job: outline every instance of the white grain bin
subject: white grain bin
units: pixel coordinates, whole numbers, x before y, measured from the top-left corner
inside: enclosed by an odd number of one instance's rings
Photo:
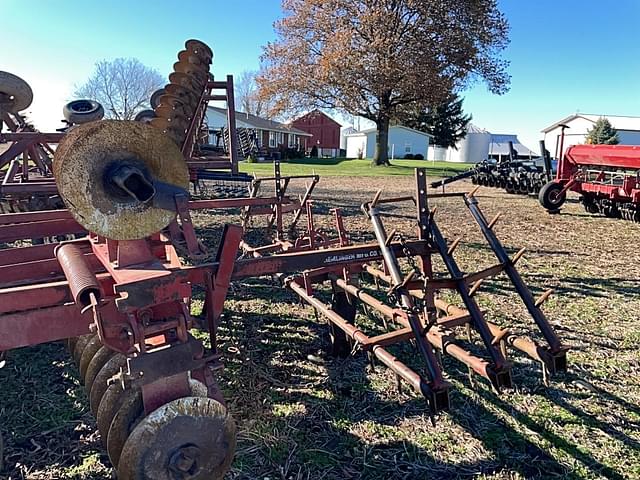
[[[450,161],[466,163],[477,163],[487,158],[491,141],[491,133],[472,124],[468,124],[467,133],[464,139],[460,140],[457,145],[457,151],[452,152]]]

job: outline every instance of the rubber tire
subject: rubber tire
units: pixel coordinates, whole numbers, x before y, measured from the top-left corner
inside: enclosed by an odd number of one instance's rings
[[[10,73],[4,71],[0,71],[0,92],[13,98],[10,104],[5,104],[3,108],[10,113],[17,113],[28,108],[31,104],[33,100],[33,91],[26,81],[19,77]]]
[[[543,186],[539,193],[538,198],[541,205],[548,211],[558,211],[566,200],[566,193],[565,193],[558,197],[558,193],[562,191],[563,187],[560,183],[553,181]]]
[[[153,118],[156,118],[156,115],[153,109],[147,109],[139,112],[138,112],[134,118],[134,122],[135,121],[146,123],[150,122]]]
[[[69,123],[76,124],[81,124],[90,122],[100,120],[104,117],[104,109],[101,104],[95,101],[86,99],[81,99],[79,100],[75,100],[68,103],[63,107],[63,116]]]
[[[154,109],[159,105],[159,100],[161,96],[167,93],[165,89],[166,88],[162,88],[157,90],[151,95],[150,102],[151,108]]]

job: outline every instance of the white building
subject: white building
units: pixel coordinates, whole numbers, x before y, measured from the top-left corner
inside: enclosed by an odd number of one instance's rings
[[[555,158],[559,158],[560,138],[563,125],[569,126],[565,130],[564,149],[572,145],[581,144],[585,143],[585,137],[590,129],[592,129],[597,120],[602,117],[606,118],[618,132],[619,143],[626,145],[640,145],[640,117],[585,114],[577,113],[554,123],[541,131],[544,135],[545,147],[551,154]]]
[[[388,145],[388,153],[390,158],[402,159],[408,154],[414,155],[418,154],[422,155],[425,160],[428,157],[429,141],[432,136],[426,133],[410,128],[398,125],[389,126]],[[373,158],[376,144],[376,129],[373,128],[353,133],[348,133],[344,135],[345,139],[346,153],[347,158]]]
[[[466,136],[457,143],[455,148],[449,148],[435,147],[431,149],[431,155],[427,158],[430,160],[469,163],[477,163],[490,158],[498,160],[509,157],[509,142],[511,142],[518,158],[522,159],[539,157],[537,152],[531,150],[520,142],[516,135],[512,134],[493,134],[470,123],[467,128]]]

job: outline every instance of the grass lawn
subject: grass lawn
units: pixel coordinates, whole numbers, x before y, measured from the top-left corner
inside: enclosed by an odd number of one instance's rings
[[[468,169],[471,165],[462,163],[442,162],[436,162],[425,160],[391,160],[391,167],[371,167],[371,159],[320,158],[304,158],[302,159],[294,159],[281,163],[281,171],[282,175],[305,174],[311,174],[316,173],[322,176],[377,176],[400,175],[413,175],[415,167],[426,167],[429,175],[440,176],[448,176]],[[273,175],[273,163],[254,163],[240,162],[240,171],[261,176]]]

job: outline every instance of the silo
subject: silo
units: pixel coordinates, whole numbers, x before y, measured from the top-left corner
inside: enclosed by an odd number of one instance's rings
[[[472,124],[469,124],[466,137],[460,141],[459,141],[457,146],[458,150],[452,157],[455,161],[467,163],[477,163],[487,158],[491,141],[491,133]]]

